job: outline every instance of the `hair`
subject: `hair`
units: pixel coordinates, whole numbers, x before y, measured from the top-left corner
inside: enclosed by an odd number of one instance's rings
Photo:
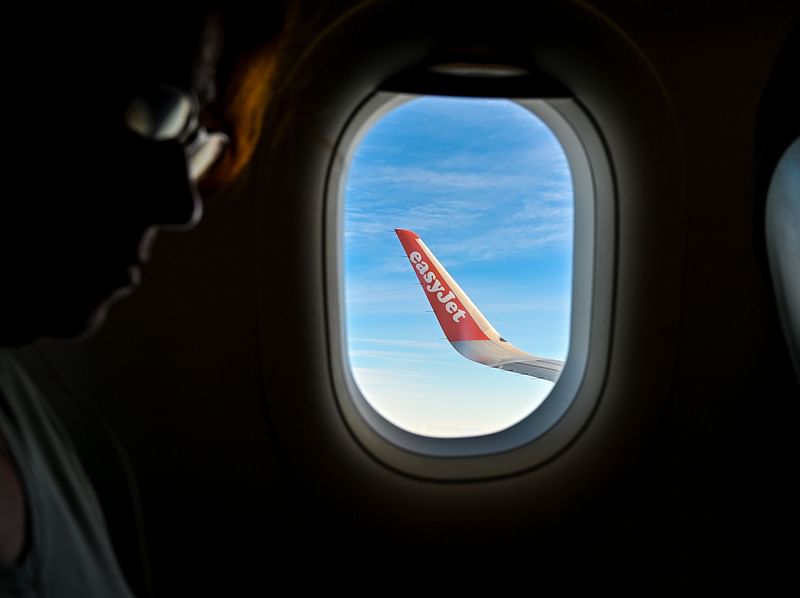
[[[229,8],[211,17],[212,27],[220,27],[224,38],[216,76],[220,95],[211,102],[203,117],[207,126],[224,132],[229,136],[230,145],[219,161],[200,182],[202,192],[215,191],[237,178],[249,163],[260,140],[266,115],[274,98],[280,90],[282,77],[289,68],[291,60],[315,26],[318,19],[325,13],[326,2],[315,2],[313,9],[299,0],[288,0],[279,10],[272,4],[267,7]],[[214,44],[212,36],[206,39],[206,44]]]

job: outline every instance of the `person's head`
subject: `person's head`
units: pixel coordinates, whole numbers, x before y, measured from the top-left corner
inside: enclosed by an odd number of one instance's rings
[[[271,72],[264,70],[275,53],[273,45],[284,22],[285,10],[274,3],[258,12],[260,26],[256,35],[231,31],[229,24],[246,21],[207,6],[188,8],[137,5],[114,13],[98,8],[87,12],[20,16],[14,21],[29,36],[6,50],[6,55],[20,57],[10,67],[4,87],[7,108],[5,189],[0,216],[0,345],[23,344],[42,336],[76,337],[97,326],[112,299],[126,294],[138,281],[138,265],[146,259],[156,227],[191,228],[202,211],[197,186],[204,166],[209,166],[223,136],[200,139],[205,129],[229,129],[231,156],[218,163],[210,179],[216,187],[238,174],[253,149],[243,151],[229,113],[247,78],[259,78],[262,96]],[[251,122],[264,106],[258,96],[244,107],[254,114],[239,115],[242,122]]]

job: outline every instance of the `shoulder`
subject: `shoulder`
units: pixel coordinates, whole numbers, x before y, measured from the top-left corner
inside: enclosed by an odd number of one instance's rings
[[[131,597],[113,551],[100,504],[73,444],[56,411],[50,405],[51,394],[59,390],[41,382],[12,351],[0,348],[0,432],[8,437],[24,483],[30,521],[30,540],[28,562],[34,562],[37,580],[31,581],[35,586],[47,588],[47,596]],[[15,583],[22,579],[17,571],[6,571],[14,574]],[[5,589],[0,578],[0,595]]]

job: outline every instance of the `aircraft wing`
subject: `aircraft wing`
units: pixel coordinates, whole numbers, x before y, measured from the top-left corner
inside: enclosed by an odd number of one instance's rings
[[[451,345],[466,358],[484,365],[556,382],[564,365],[562,361],[536,356],[518,349],[503,338],[488,321],[427,247],[417,234],[410,230],[394,229],[417,276],[425,295],[428,299],[442,329]]]

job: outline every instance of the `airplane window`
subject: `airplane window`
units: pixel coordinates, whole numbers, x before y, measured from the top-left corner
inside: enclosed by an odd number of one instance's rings
[[[569,346],[573,256],[573,194],[571,173],[564,150],[549,127],[529,109],[511,100],[422,96],[400,103],[371,126],[355,147],[344,181],[343,235],[345,340],[352,377],[367,402],[386,420],[408,432],[430,437],[447,438],[482,436],[508,428],[536,410],[557,382]]]

